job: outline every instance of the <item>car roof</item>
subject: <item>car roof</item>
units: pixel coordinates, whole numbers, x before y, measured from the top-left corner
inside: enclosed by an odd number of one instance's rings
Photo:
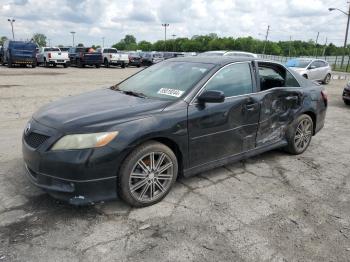
[[[172,58],[167,61],[171,61],[185,62],[204,63],[220,65],[223,65],[235,62],[246,62],[246,61],[250,62],[258,59],[252,57],[248,57],[220,56],[193,56],[188,56],[186,57],[182,57]]]

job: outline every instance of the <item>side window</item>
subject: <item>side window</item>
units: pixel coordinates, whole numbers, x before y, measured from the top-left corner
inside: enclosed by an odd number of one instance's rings
[[[309,67],[311,70],[313,66],[315,68],[316,68],[320,67],[318,65],[318,63],[319,62],[315,61],[311,63]]]
[[[251,93],[253,89],[253,85],[250,67],[249,63],[238,63],[227,66],[219,71],[208,83],[205,88],[207,90],[213,90],[222,91],[226,97],[241,95]]]
[[[295,78],[288,70],[281,66],[277,65],[269,65],[271,66],[265,65],[259,65],[260,88],[262,92],[263,91],[273,88],[278,87],[301,87]]]
[[[286,76],[285,83],[285,87],[300,87],[299,83],[298,82],[292,74],[287,70],[286,71]]]

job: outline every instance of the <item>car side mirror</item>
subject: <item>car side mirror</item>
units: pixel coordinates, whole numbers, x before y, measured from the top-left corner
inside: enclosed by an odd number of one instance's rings
[[[222,91],[210,90],[209,91],[205,91],[201,94],[197,98],[200,103],[220,103],[224,102],[225,98],[225,96],[223,92]]]
[[[314,65],[310,65],[308,69],[315,69],[317,67]]]

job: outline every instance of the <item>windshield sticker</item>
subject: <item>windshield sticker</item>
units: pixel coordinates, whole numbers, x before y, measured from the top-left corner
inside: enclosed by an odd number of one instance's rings
[[[181,95],[185,92],[180,90],[175,89],[165,88],[161,88],[157,93],[159,94],[172,96],[177,97],[181,97]]]

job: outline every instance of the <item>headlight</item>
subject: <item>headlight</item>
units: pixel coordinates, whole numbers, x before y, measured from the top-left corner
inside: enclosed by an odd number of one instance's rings
[[[58,140],[54,145],[51,150],[62,150],[77,149],[81,149],[101,147],[106,145],[110,142],[118,135],[118,131],[114,131],[116,132],[107,132],[87,134],[81,134],[67,135]]]

